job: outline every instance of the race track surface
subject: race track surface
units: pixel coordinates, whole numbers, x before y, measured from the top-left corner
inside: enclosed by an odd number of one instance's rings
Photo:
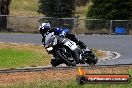
[[[124,64],[132,64],[132,35],[77,35],[77,37],[85,43],[89,48],[93,48],[109,51],[117,52],[121,54],[121,57],[118,58],[113,60],[100,61],[97,65],[107,65]],[[43,44],[41,42],[41,38],[42,38],[40,34],[12,34],[0,33],[0,42],[13,43],[30,44],[35,44],[39,45]]]

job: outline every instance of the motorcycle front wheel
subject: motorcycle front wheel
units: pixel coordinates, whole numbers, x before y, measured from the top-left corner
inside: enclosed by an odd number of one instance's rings
[[[57,58],[58,59],[51,59],[51,63],[53,67],[55,67],[61,64],[62,64],[62,60]]]
[[[63,56],[62,52],[59,51],[61,50],[57,50],[55,51],[58,58],[62,59],[64,63],[68,66],[75,66],[77,65],[71,62],[64,56]]]

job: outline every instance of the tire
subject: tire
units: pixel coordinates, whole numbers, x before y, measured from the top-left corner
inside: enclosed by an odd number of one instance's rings
[[[89,57],[90,61],[90,62],[87,63],[90,65],[95,65],[98,61],[98,59],[92,58],[90,59]]]
[[[61,64],[62,62],[62,60],[60,59],[51,59],[51,62],[52,66],[56,67],[57,66]]]
[[[68,60],[68,59],[64,57],[60,51],[61,50],[56,50],[56,54],[58,58],[62,59],[63,62],[68,66],[75,66],[77,64],[72,63],[69,61]]]
[[[97,56],[93,57],[88,56],[87,64],[88,63],[90,65],[95,65],[98,61],[99,60],[95,57]]]
[[[88,54],[86,58],[87,59],[86,62],[87,63],[90,65],[94,65],[98,62],[98,58],[92,53],[90,54]]]
[[[64,57],[67,57],[67,60],[71,62],[73,65],[74,66],[76,66],[76,62],[74,58],[73,57],[73,53],[72,55],[71,51],[67,52],[66,51],[69,51],[67,50],[65,51],[65,49],[66,48],[63,49],[59,52],[64,52],[66,53],[63,53]],[[72,60],[70,60],[71,57],[72,58],[74,59]]]

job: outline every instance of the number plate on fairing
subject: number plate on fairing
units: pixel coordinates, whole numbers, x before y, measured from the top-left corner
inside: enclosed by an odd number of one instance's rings
[[[68,41],[63,45],[65,45],[71,49],[71,50],[75,50],[77,47],[76,43],[72,41]]]

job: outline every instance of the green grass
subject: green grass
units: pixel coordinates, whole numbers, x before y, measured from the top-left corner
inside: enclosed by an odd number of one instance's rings
[[[50,64],[49,61],[50,63],[50,57],[45,51],[44,53],[44,48],[39,46],[31,46],[33,45],[29,46],[23,45],[5,44],[0,44],[0,68],[12,68],[23,67],[30,66],[28,67],[33,66],[38,66]]]
[[[33,52],[29,50],[20,50],[9,48],[11,49],[0,49],[0,67],[2,68],[6,67],[10,67],[23,66],[25,64],[31,64],[35,62],[38,58],[36,54],[36,53]]]
[[[40,46],[28,45],[23,45],[19,44],[21,45],[14,44],[0,43],[0,69],[7,68],[13,68],[28,67],[38,66],[49,65],[50,63],[50,61],[51,55],[50,55],[45,51],[44,47]],[[104,53],[105,52],[97,51],[98,50],[94,51],[98,57],[102,57],[105,56]]]

